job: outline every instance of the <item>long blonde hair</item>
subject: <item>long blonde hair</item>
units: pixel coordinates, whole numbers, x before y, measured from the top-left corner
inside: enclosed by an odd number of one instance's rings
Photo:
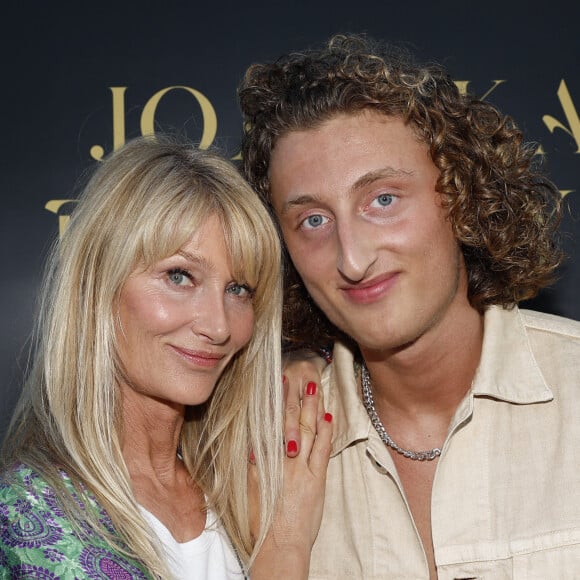
[[[209,401],[201,407],[188,409],[181,437],[181,452],[187,467],[223,523],[238,553],[246,563],[250,561],[254,544],[259,545],[272,518],[275,503],[281,487],[282,453],[282,406],[280,350],[281,303],[280,251],[277,233],[263,204],[229,161],[168,137],[136,139],[105,159],[86,186],[60,243],[56,244],[47,268],[36,329],[34,361],[4,444],[4,464],[20,461],[39,471],[58,492],[68,512],[82,518],[117,547],[142,561],[153,575],[164,576],[168,573],[155,538],[140,516],[120,447],[121,414],[117,380],[121,371],[115,341],[117,324],[114,304],[125,281],[138,264],[149,265],[176,252],[208,217],[215,215],[220,218],[235,275],[254,287],[255,324],[253,337],[222,374]],[[82,492],[83,485],[94,494],[110,516],[122,543],[105,530],[93,513],[78,513],[77,504],[66,490],[58,469],[64,469]],[[250,536],[247,500],[248,451],[254,451],[259,475],[261,510],[261,531],[257,539]]]

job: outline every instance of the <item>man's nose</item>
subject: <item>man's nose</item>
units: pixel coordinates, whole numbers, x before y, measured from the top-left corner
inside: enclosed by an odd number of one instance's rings
[[[345,224],[339,224],[337,228],[338,244],[337,268],[348,281],[354,283],[359,282],[364,279],[376,258],[372,237],[364,223],[358,223],[354,220]]]

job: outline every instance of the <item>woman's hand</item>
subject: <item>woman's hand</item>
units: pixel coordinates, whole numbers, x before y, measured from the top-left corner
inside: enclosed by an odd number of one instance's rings
[[[311,550],[319,530],[323,510],[326,476],[331,447],[332,425],[332,416],[324,410],[321,388],[313,381],[309,381],[305,389],[298,415],[298,426],[301,444],[294,456],[285,458],[282,496],[279,501],[272,526],[255,560],[251,570],[252,580],[262,580],[276,578],[299,580],[308,578]],[[256,507],[258,498],[256,477],[252,477],[252,471],[256,468],[250,467],[250,505]]]
[[[301,401],[309,383],[320,385],[322,373],[327,364],[325,360],[314,352],[307,350],[297,350],[284,355],[284,375],[283,379],[285,399],[286,399],[284,437],[287,457],[294,457],[299,454],[301,447],[301,430],[300,425]],[[322,406],[322,397],[319,402]]]

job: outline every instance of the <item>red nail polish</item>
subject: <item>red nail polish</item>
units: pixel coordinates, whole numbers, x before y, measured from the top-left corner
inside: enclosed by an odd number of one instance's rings
[[[287,442],[287,453],[290,454],[296,453],[298,449],[297,444],[298,443],[294,440],[291,440]]]
[[[287,378],[285,374],[284,373],[282,377],[283,380],[283,384],[286,384],[287,382]]]
[[[333,417],[332,414],[327,412],[324,416],[324,420],[329,423],[332,422]]]
[[[306,393],[308,395],[314,395],[316,392],[316,383],[312,382],[310,382],[307,384]]]
[[[249,454],[249,461],[251,464],[255,464],[256,462],[256,461],[255,455],[252,449]]]

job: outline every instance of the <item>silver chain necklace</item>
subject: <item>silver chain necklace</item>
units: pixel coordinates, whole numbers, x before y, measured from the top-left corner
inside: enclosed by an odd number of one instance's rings
[[[372,393],[372,386],[369,372],[364,360],[361,366],[361,381],[363,401],[365,407],[372,424],[384,443],[398,453],[411,460],[424,461],[431,461],[442,454],[440,448],[423,451],[412,451],[403,449],[394,442],[388,434],[378,415],[376,410]]]

